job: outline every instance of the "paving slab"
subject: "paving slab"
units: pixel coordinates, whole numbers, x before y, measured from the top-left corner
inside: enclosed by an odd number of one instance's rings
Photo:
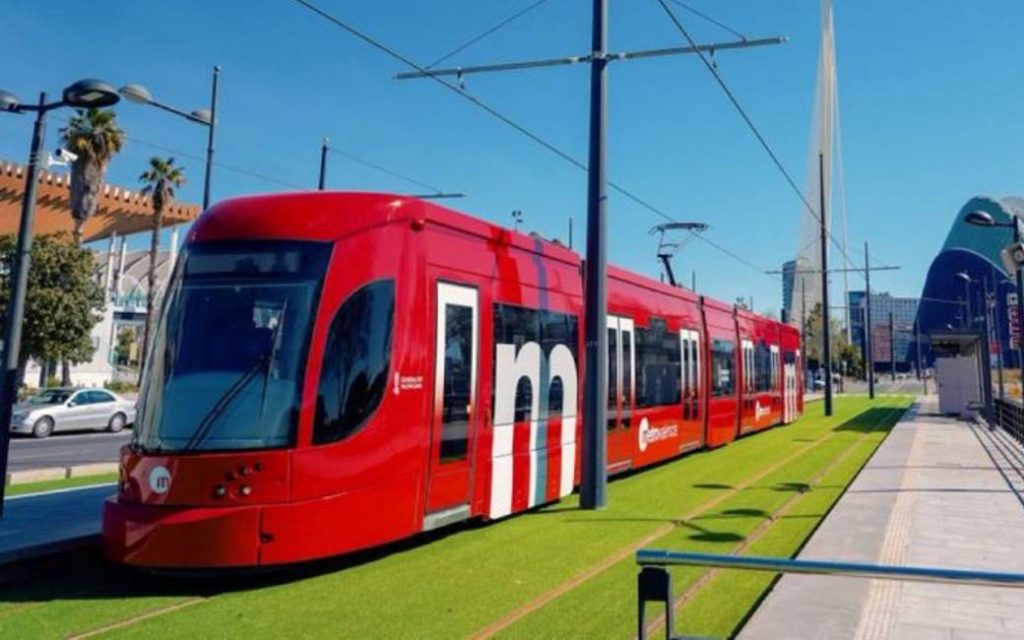
[[[1024,572],[1024,448],[1004,432],[937,414],[937,398],[923,396],[895,427],[799,554],[800,558],[1012,572]],[[788,575],[781,578],[740,633],[740,638],[761,640],[790,639],[911,639],[1024,638],[1024,589],[885,581],[831,576]]]
[[[4,508],[4,517],[0,521],[0,566],[14,562],[57,553],[98,543],[101,524],[103,501],[116,490],[113,484],[96,486],[63,490],[33,495],[18,496],[6,498]]]

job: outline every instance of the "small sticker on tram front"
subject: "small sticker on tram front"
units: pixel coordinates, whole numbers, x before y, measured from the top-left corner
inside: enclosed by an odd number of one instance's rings
[[[154,492],[160,494],[166,493],[169,489],[171,480],[171,475],[167,468],[163,466],[155,466],[151,471],[149,475],[149,481],[150,489]]]

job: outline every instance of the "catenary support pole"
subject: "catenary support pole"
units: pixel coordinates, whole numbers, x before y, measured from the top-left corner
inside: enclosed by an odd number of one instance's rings
[[[26,169],[25,186],[17,244],[10,280],[12,289],[5,325],[3,352],[4,368],[0,385],[0,424],[5,428],[0,428],[0,518],[3,517],[4,498],[10,445],[10,426],[13,406],[17,399],[17,394],[21,336],[27,288],[27,283],[31,260],[31,250],[38,182],[38,172],[42,159],[46,118],[46,93],[42,92],[39,99],[39,108],[34,125],[28,165]]]
[[[896,381],[896,363],[895,340],[894,313],[890,310],[889,315],[889,336],[890,358],[891,380]]]
[[[218,90],[221,67],[218,65],[213,67],[213,73],[211,93],[210,121],[208,129],[208,143],[206,153],[206,159],[204,176],[203,207],[204,210],[208,208],[210,204],[211,194],[211,178],[214,155],[214,146],[217,117]]]
[[[820,211],[821,276],[822,298],[822,329],[824,372],[824,416],[832,416],[832,376],[830,310],[829,306],[827,248],[827,221],[824,164],[823,154],[819,152]]]
[[[865,260],[865,272],[866,294],[865,298],[866,306],[865,337],[867,349],[867,363],[869,399],[875,399],[874,376],[874,364],[871,305],[872,293],[870,282],[870,273],[869,246],[866,241],[864,246]]]
[[[580,504],[583,509],[602,509],[606,504],[607,477],[606,464],[606,426],[608,355],[606,285],[606,209],[607,205],[606,148],[606,110],[607,86],[605,53],[607,46],[607,0],[593,0],[590,119],[588,182],[587,241],[585,273],[585,345],[584,418]]]
[[[808,351],[808,330],[806,308],[806,277],[802,274],[800,278],[801,294],[801,336],[803,343],[803,376],[805,389],[809,389],[809,368],[807,355]]]

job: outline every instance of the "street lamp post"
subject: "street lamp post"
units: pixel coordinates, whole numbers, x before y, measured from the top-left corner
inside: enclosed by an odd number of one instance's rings
[[[971,277],[966,271],[955,273],[953,278],[964,283],[964,311],[965,315],[964,322],[964,328],[968,329],[972,328],[974,320],[971,299],[971,290],[970,286],[973,281]]]
[[[94,79],[84,79],[64,88],[61,100],[48,104],[46,92],[40,93],[38,104],[32,105],[23,104],[11,93],[0,90],[0,111],[19,113],[34,112],[36,116],[33,129],[16,249],[9,280],[11,289],[4,330],[2,379],[0,383],[0,517],[3,516],[4,494],[9,453],[10,427],[13,405],[17,399],[17,390],[21,335],[27,289],[28,274],[31,264],[31,250],[39,167],[46,161],[42,158],[45,135],[46,115],[49,111],[67,106],[79,108],[98,108],[110,106],[118,102],[119,96],[107,83]]]
[[[119,90],[120,94],[130,101],[139,104],[149,105],[179,116],[208,128],[208,135],[204,173],[203,200],[202,206],[204,210],[210,206],[211,179],[214,151],[219,82],[221,67],[218,65],[213,68],[210,109],[199,109],[187,112],[158,101],[154,99],[151,93],[145,86],[137,84],[130,84],[123,87]]]
[[[988,285],[988,279],[984,279],[985,297],[985,304],[986,312],[989,321],[990,329],[994,335],[994,340],[998,350],[998,368],[997,372],[998,378],[999,397],[1000,401],[1005,400],[1005,391],[1003,373],[1003,363],[1004,353],[1000,330],[1001,325],[1000,320],[999,310],[997,302],[997,296],[994,291],[990,292]],[[996,282],[994,287],[998,288],[998,282]],[[991,340],[993,336],[988,337]]]
[[[965,221],[970,224],[985,227],[998,227],[1011,228],[1013,233],[1013,245],[1019,245],[1022,237],[1020,218],[1015,215],[1012,216],[1013,220],[1007,223],[997,223],[990,213],[983,211],[972,211],[965,216]],[[1021,327],[1024,322],[1024,273],[1018,265],[1015,271],[1017,326]],[[1018,353],[1018,364],[1021,370],[1020,382],[1024,390],[1024,338],[1018,329],[1017,345]]]

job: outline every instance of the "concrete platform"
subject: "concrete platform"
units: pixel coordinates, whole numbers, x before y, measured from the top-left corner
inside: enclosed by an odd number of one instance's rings
[[[1024,572],[1024,449],[1003,432],[937,415],[935,395],[923,399],[896,426],[801,552],[800,558],[1016,572]],[[1024,638],[1024,589],[892,582],[841,577],[784,575],[739,635],[746,639],[955,639]]]
[[[21,560],[44,556],[98,543],[100,531],[103,503],[106,497],[116,492],[113,484],[63,490],[41,494],[10,497],[5,502],[4,517],[0,522],[0,566]]]

